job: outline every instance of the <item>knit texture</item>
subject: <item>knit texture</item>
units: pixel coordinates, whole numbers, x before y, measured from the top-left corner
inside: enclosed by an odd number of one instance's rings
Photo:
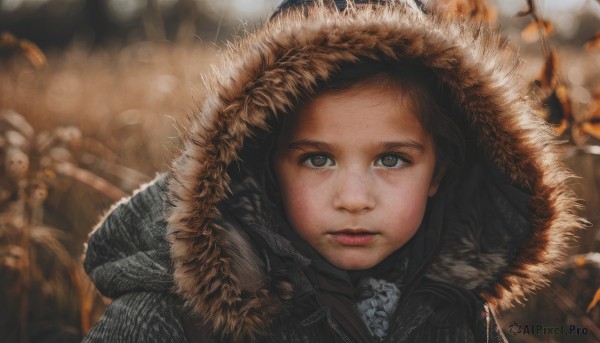
[[[175,296],[157,292],[131,292],[123,295],[114,300],[108,308],[104,315],[83,340],[86,343],[99,343],[103,342],[120,343],[132,343],[187,342],[182,325],[181,302]]]
[[[372,296],[359,301],[356,306],[361,318],[365,323],[369,329],[372,335],[376,337],[379,342],[383,340],[387,333],[391,319],[396,308],[400,295],[400,291],[394,283],[367,277],[360,280],[358,287],[362,289],[368,289],[372,294]]]
[[[185,342],[185,337],[181,322],[183,302],[175,295],[167,294],[173,285],[172,273],[170,269],[169,248],[166,239],[166,224],[163,213],[164,205],[164,176],[161,175],[151,183],[141,188],[135,195],[116,204],[98,227],[93,231],[87,244],[84,268],[100,292],[105,296],[113,299],[105,314],[86,336],[83,342]]]

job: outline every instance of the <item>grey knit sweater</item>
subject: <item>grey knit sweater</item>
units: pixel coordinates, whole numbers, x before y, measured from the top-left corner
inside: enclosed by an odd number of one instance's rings
[[[166,223],[164,219],[164,177],[159,177],[128,200],[118,203],[95,230],[88,241],[84,268],[98,289],[103,295],[113,299],[105,314],[84,339],[84,342],[185,342],[185,337],[181,322],[183,301],[169,291],[173,288],[172,270],[170,270],[169,245],[166,239]]]

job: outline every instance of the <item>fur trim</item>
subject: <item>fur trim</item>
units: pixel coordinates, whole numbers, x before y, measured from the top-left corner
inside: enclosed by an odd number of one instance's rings
[[[342,13],[321,5],[307,9],[285,11],[255,33],[231,45],[223,55],[223,64],[208,77],[207,100],[188,131],[183,153],[173,164],[169,198],[173,207],[168,218],[177,289],[197,315],[210,325],[214,331],[233,341],[251,340],[266,332],[272,318],[281,311],[285,285],[271,285],[259,257],[250,247],[238,249],[245,238],[223,223],[217,204],[229,195],[231,179],[227,172],[231,164],[243,158],[239,153],[245,141],[259,130],[268,130],[267,120],[291,108],[295,99],[312,90],[318,79],[329,77],[339,63],[356,61],[362,58],[414,59],[435,71],[438,77],[451,88],[462,111],[487,147],[484,152],[494,165],[516,185],[531,192],[531,230],[514,259],[509,261],[497,254],[485,254],[479,247],[479,237],[469,234],[469,229],[449,231],[447,240],[455,243],[455,253],[442,252],[431,271],[444,271],[442,278],[448,282],[458,281],[466,288],[479,289],[488,301],[503,307],[521,298],[544,283],[545,276],[562,256],[573,230],[582,225],[582,220],[576,216],[576,199],[564,183],[571,176],[562,165],[549,128],[541,120],[533,104],[519,95],[518,59],[506,49],[502,38],[485,28],[444,20],[409,11],[403,6],[351,7]],[[262,280],[254,280],[250,288],[242,280],[246,278],[236,264],[241,260],[251,261],[250,266]]]

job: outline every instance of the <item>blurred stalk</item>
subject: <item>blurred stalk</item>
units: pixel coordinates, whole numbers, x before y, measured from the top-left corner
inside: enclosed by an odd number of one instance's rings
[[[182,19],[177,30],[176,38],[178,42],[184,42],[186,43],[196,36],[197,27],[197,23],[199,19],[198,7],[195,0],[180,0],[181,10],[182,11],[180,15]]]
[[[68,268],[70,279],[76,290],[79,305],[80,317],[80,327],[82,336],[85,336],[89,331],[91,327],[91,315],[95,293],[95,289],[86,275],[81,265],[77,265],[71,261],[71,262]]]
[[[552,301],[565,313],[570,313],[573,318],[577,318],[580,322],[583,327],[587,327],[596,340],[600,341],[600,328],[585,315],[577,305],[567,290],[557,284],[553,285],[551,289],[555,296]]]
[[[226,0],[227,2],[220,14],[219,19],[217,30],[215,34],[214,42],[216,43],[218,39],[220,32],[223,20],[223,18],[229,16],[229,13],[231,9],[231,0]]]
[[[71,163],[67,162],[63,162],[55,164],[54,169],[59,174],[70,177],[80,182],[105,195],[112,200],[115,201],[119,200],[125,196],[125,193],[102,178],[86,170],[79,168]]]
[[[147,38],[148,39],[155,42],[162,41],[166,40],[166,32],[163,19],[161,10],[157,0],[148,0],[148,4],[147,8],[144,12],[142,21],[143,21],[144,30]]]
[[[32,253],[30,247],[30,235],[29,228],[31,225],[31,219],[26,208],[26,198],[25,181],[22,177],[14,181],[18,184],[18,199],[14,214],[19,218],[15,221],[19,227],[19,234],[20,238],[19,245],[24,253],[21,257],[19,279],[18,286],[20,298],[19,305],[19,342],[23,343],[27,342],[28,323],[29,311],[29,293],[31,286],[31,257]]]

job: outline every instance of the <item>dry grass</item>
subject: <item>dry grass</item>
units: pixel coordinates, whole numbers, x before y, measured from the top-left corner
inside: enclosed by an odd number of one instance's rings
[[[23,58],[3,66],[0,82],[0,103],[4,109],[11,109],[24,115],[34,127],[37,132],[63,125],[77,127],[85,137],[92,137],[103,143],[107,150],[101,153],[110,160],[117,158],[124,164],[137,167],[140,172],[152,173],[158,169],[164,169],[165,156],[170,152],[167,140],[160,140],[155,137],[168,137],[176,134],[173,126],[174,118],[180,118],[194,109],[194,104],[202,95],[201,74],[215,58],[214,47],[209,45],[178,45],[143,42],[122,49],[104,50],[91,53],[77,47],[48,56],[48,66],[39,70],[29,67]]]
[[[166,167],[178,143],[175,122],[191,113],[202,96],[202,74],[214,58],[216,50],[211,46],[141,43],[121,49],[89,53],[78,46],[49,57],[47,65],[36,69],[20,54],[0,65],[0,168],[3,172],[0,178],[0,288],[6,291],[0,297],[0,307],[7,310],[0,317],[0,340],[9,342],[44,341],[77,342],[103,312],[103,302],[83,272],[80,259],[88,232],[108,206]]]

